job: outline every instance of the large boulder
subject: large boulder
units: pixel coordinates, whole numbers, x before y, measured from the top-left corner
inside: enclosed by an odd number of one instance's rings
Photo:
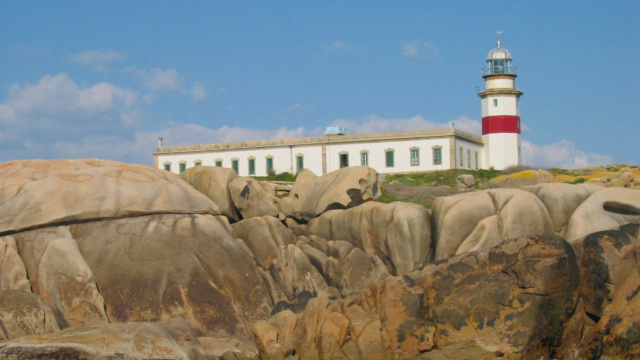
[[[229,185],[234,179],[238,177],[237,173],[232,169],[220,167],[202,166],[196,166],[188,169],[180,174],[181,178],[190,184],[196,189],[204,194],[214,202],[219,207],[221,214],[235,221],[240,219],[229,190]]]
[[[437,198],[434,204],[432,219],[432,228],[435,234],[435,260],[440,260],[469,251],[486,251],[501,242],[512,238],[534,234],[553,234],[553,223],[544,205],[536,196],[529,192],[516,189],[496,189],[478,192],[460,194],[447,197]]]
[[[379,191],[377,181],[377,173],[373,168],[357,166],[343,168],[319,177],[306,169],[300,172],[292,189],[289,196],[280,201],[280,211],[287,216],[293,217],[300,220],[308,221],[329,210],[336,209],[347,209],[361,204],[376,197]]]
[[[139,322],[135,323],[100,325],[95,325],[78,328],[69,328],[57,333],[25,337],[0,344],[0,359],[7,359],[108,359],[169,359],[192,360],[208,360],[207,355],[199,342],[195,332],[181,319],[173,319],[157,323]]]
[[[570,242],[584,237],[589,234],[604,230],[614,230],[625,224],[640,224],[640,192],[633,189],[615,188],[608,188],[594,193],[576,208],[568,223],[565,238]]]
[[[640,239],[637,225],[628,225],[619,230],[610,230],[598,232],[574,241],[572,245],[575,250],[580,270],[580,300],[574,316],[565,327],[563,353],[572,354],[580,353],[580,358],[615,358],[623,354],[630,358],[640,354],[640,344],[638,336],[640,332],[640,315],[637,310],[640,306]]]
[[[329,211],[312,220],[307,227],[307,234],[330,240],[343,240],[351,243],[362,250],[368,255],[376,256],[381,259],[388,268],[391,274],[404,274],[422,267],[432,259],[433,255],[431,249],[431,230],[429,224],[429,213],[425,207],[415,204],[398,202],[387,204],[371,202],[346,210],[337,210]]]
[[[270,216],[276,217],[280,214],[276,206],[275,189],[268,185],[264,185],[259,181],[249,177],[238,177],[229,182],[229,190],[235,206],[244,219],[253,217]]]
[[[10,339],[23,336],[45,334],[59,331],[60,329],[53,312],[46,302],[37,295],[30,292],[16,290],[0,291],[0,339]]]
[[[0,233],[7,233],[44,226],[99,219],[121,218],[153,213],[186,213],[221,214],[218,206],[174,174],[146,166],[127,164],[113,161],[92,159],[78,160],[43,160],[15,161],[0,163],[0,214]]]
[[[506,175],[499,176],[490,180],[489,185],[490,188],[520,188],[526,186],[535,185],[549,182],[553,179],[553,175],[549,172],[545,170],[527,170]]]
[[[596,192],[604,189],[604,187],[591,184],[582,184],[574,185],[562,183],[549,183],[539,185],[523,187],[522,189],[530,192],[536,195],[545,206],[550,216],[553,223],[555,233],[563,238],[566,232],[567,226],[576,209],[587,199]]]

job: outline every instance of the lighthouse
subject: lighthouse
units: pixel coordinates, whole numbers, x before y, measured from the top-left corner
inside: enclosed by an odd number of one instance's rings
[[[487,67],[482,73],[485,80],[485,90],[477,94],[481,98],[482,112],[482,134],[484,146],[483,151],[483,163],[486,168],[492,167],[499,170],[512,166],[521,165],[521,134],[519,100],[523,93],[515,88],[515,79],[517,75],[517,69],[512,66],[512,58],[509,51],[501,47],[501,42],[497,41],[497,47],[490,51],[487,57]]]

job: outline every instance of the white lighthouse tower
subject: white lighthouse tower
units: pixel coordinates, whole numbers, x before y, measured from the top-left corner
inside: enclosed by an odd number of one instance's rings
[[[487,68],[483,70],[483,77],[485,81],[485,90],[479,93],[482,106],[482,132],[484,145],[483,152],[483,163],[486,168],[493,167],[500,170],[513,165],[521,165],[521,136],[519,98],[523,93],[515,89],[516,68],[511,65],[512,59],[509,51],[501,47],[501,42],[497,41],[497,47],[490,51],[487,57]]]

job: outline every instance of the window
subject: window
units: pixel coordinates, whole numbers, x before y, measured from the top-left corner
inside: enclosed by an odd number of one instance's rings
[[[249,175],[255,175],[255,160],[254,158],[250,158],[249,160],[248,158],[248,165]]]
[[[239,160],[237,159],[232,159],[232,168],[238,175],[239,171]]]
[[[467,152],[467,166],[470,170],[471,167],[471,164],[470,149],[468,149]]]
[[[364,166],[368,166],[368,152],[364,151],[366,152],[361,152],[361,165]]]
[[[493,107],[497,107],[498,105],[498,99],[493,99]]]
[[[181,173],[185,171],[186,169],[186,164],[185,162],[181,162],[180,164],[179,162],[179,172]]]
[[[165,163],[164,166],[164,170],[169,171],[171,171],[171,163]]]
[[[463,167],[463,150],[461,146],[459,149],[459,163],[460,167]]]
[[[349,157],[348,153],[341,153],[340,155],[339,153],[339,158],[340,168],[344,168],[349,166]]]
[[[433,148],[433,164],[436,165],[441,165],[442,163],[442,148],[440,147],[436,147],[438,148]]]
[[[479,163],[478,159],[479,159],[478,155],[478,151],[475,151],[475,168],[477,171],[479,167]]]
[[[394,167],[394,150],[390,149],[389,150],[385,150],[385,163],[386,167]]]
[[[296,158],[296,172],[299,172],[304,169],[304,159],[303,155],[297,155]]]
[[[269,175],[274,171],[273,168],[273,157],[267,157],[266,160],[266,170],[268,175]]]
[[[202,165],[202,161],[198,160],[197,159],[194,163],[195,166],[200,166]]]
[[[215,166],[218,167],[222,167],[222,160],[216,160],[215,162]]]
[[[412,149],[410,150],[411,156],[411,166],[418,166],[419,164],[419,149],[415,148],[417,149]]]

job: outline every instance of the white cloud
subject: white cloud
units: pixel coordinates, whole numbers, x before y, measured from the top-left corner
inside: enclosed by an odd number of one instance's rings
[[[523,140],[521,146],[522,150],[523,162],[534,166],[543,167],[557,167],[571,169],[610,164],[614,163],[613,157],[608,155],[602,155],[594,153],[586,153],[576,148],[573,142],[566,140],[562,140],[556,143],[547,145],[539,146],[527,141]]]
[[[416,58],[420,58],[425,57],[428,59],[436,58],[439,57],[439,52],[437,48],[433,45],[429,43],[425,42],[415,41],[410,42],[406,42],[402,44],[401,53],[402,57]]]
[[[206,91],[205,87],[201,84],[197,82],[196,81],[189,91],[191,96],[194,101],[202,101],[206,99]]]
[[[176,69],[170,69],[164,70],[157,68],[155,68],[149,71],[139,70],[137,72],[137,76],[142,79],[146,88],[152,91],[161,92],[166,92],[183,91],[183,77],[179,75]]]
[[[105,52],[100,50],[94,51],[87,51],[83,53],[71,56],[71,60],[82,65],[93,67],[97,71],[104,71],[107,65],[113,61],[118,60],[125,59],[126,55],[123,53],[119,53],[113,50]]]
[[[344,42],[340,41],[336,41],[331,44],[325,47],[327,48],[325,48],[328,52],[332,52],[344,49],[346,48],[346,44]]]
[[[138,96],[135,92],[105,82],[86,87],[80,87],[64,73],[53,76],[43,76],[37,84],[15,85],[10,88],[7,99],[0,106],[0,134],[11,134],[11,136],[0,137],[0,162],[18,158],[53,158],[67,156],[68,152],[61,152],[63,148],[70,147],[56,144],[80,144],[89,139],[101,138],[114,139],[132,138],[132,132],[141,127],[144,121],[144,115],[137,110]],[[74,153],[73,157],[93,157],[101,151],[97,141],[89,140],[85,151]]]

